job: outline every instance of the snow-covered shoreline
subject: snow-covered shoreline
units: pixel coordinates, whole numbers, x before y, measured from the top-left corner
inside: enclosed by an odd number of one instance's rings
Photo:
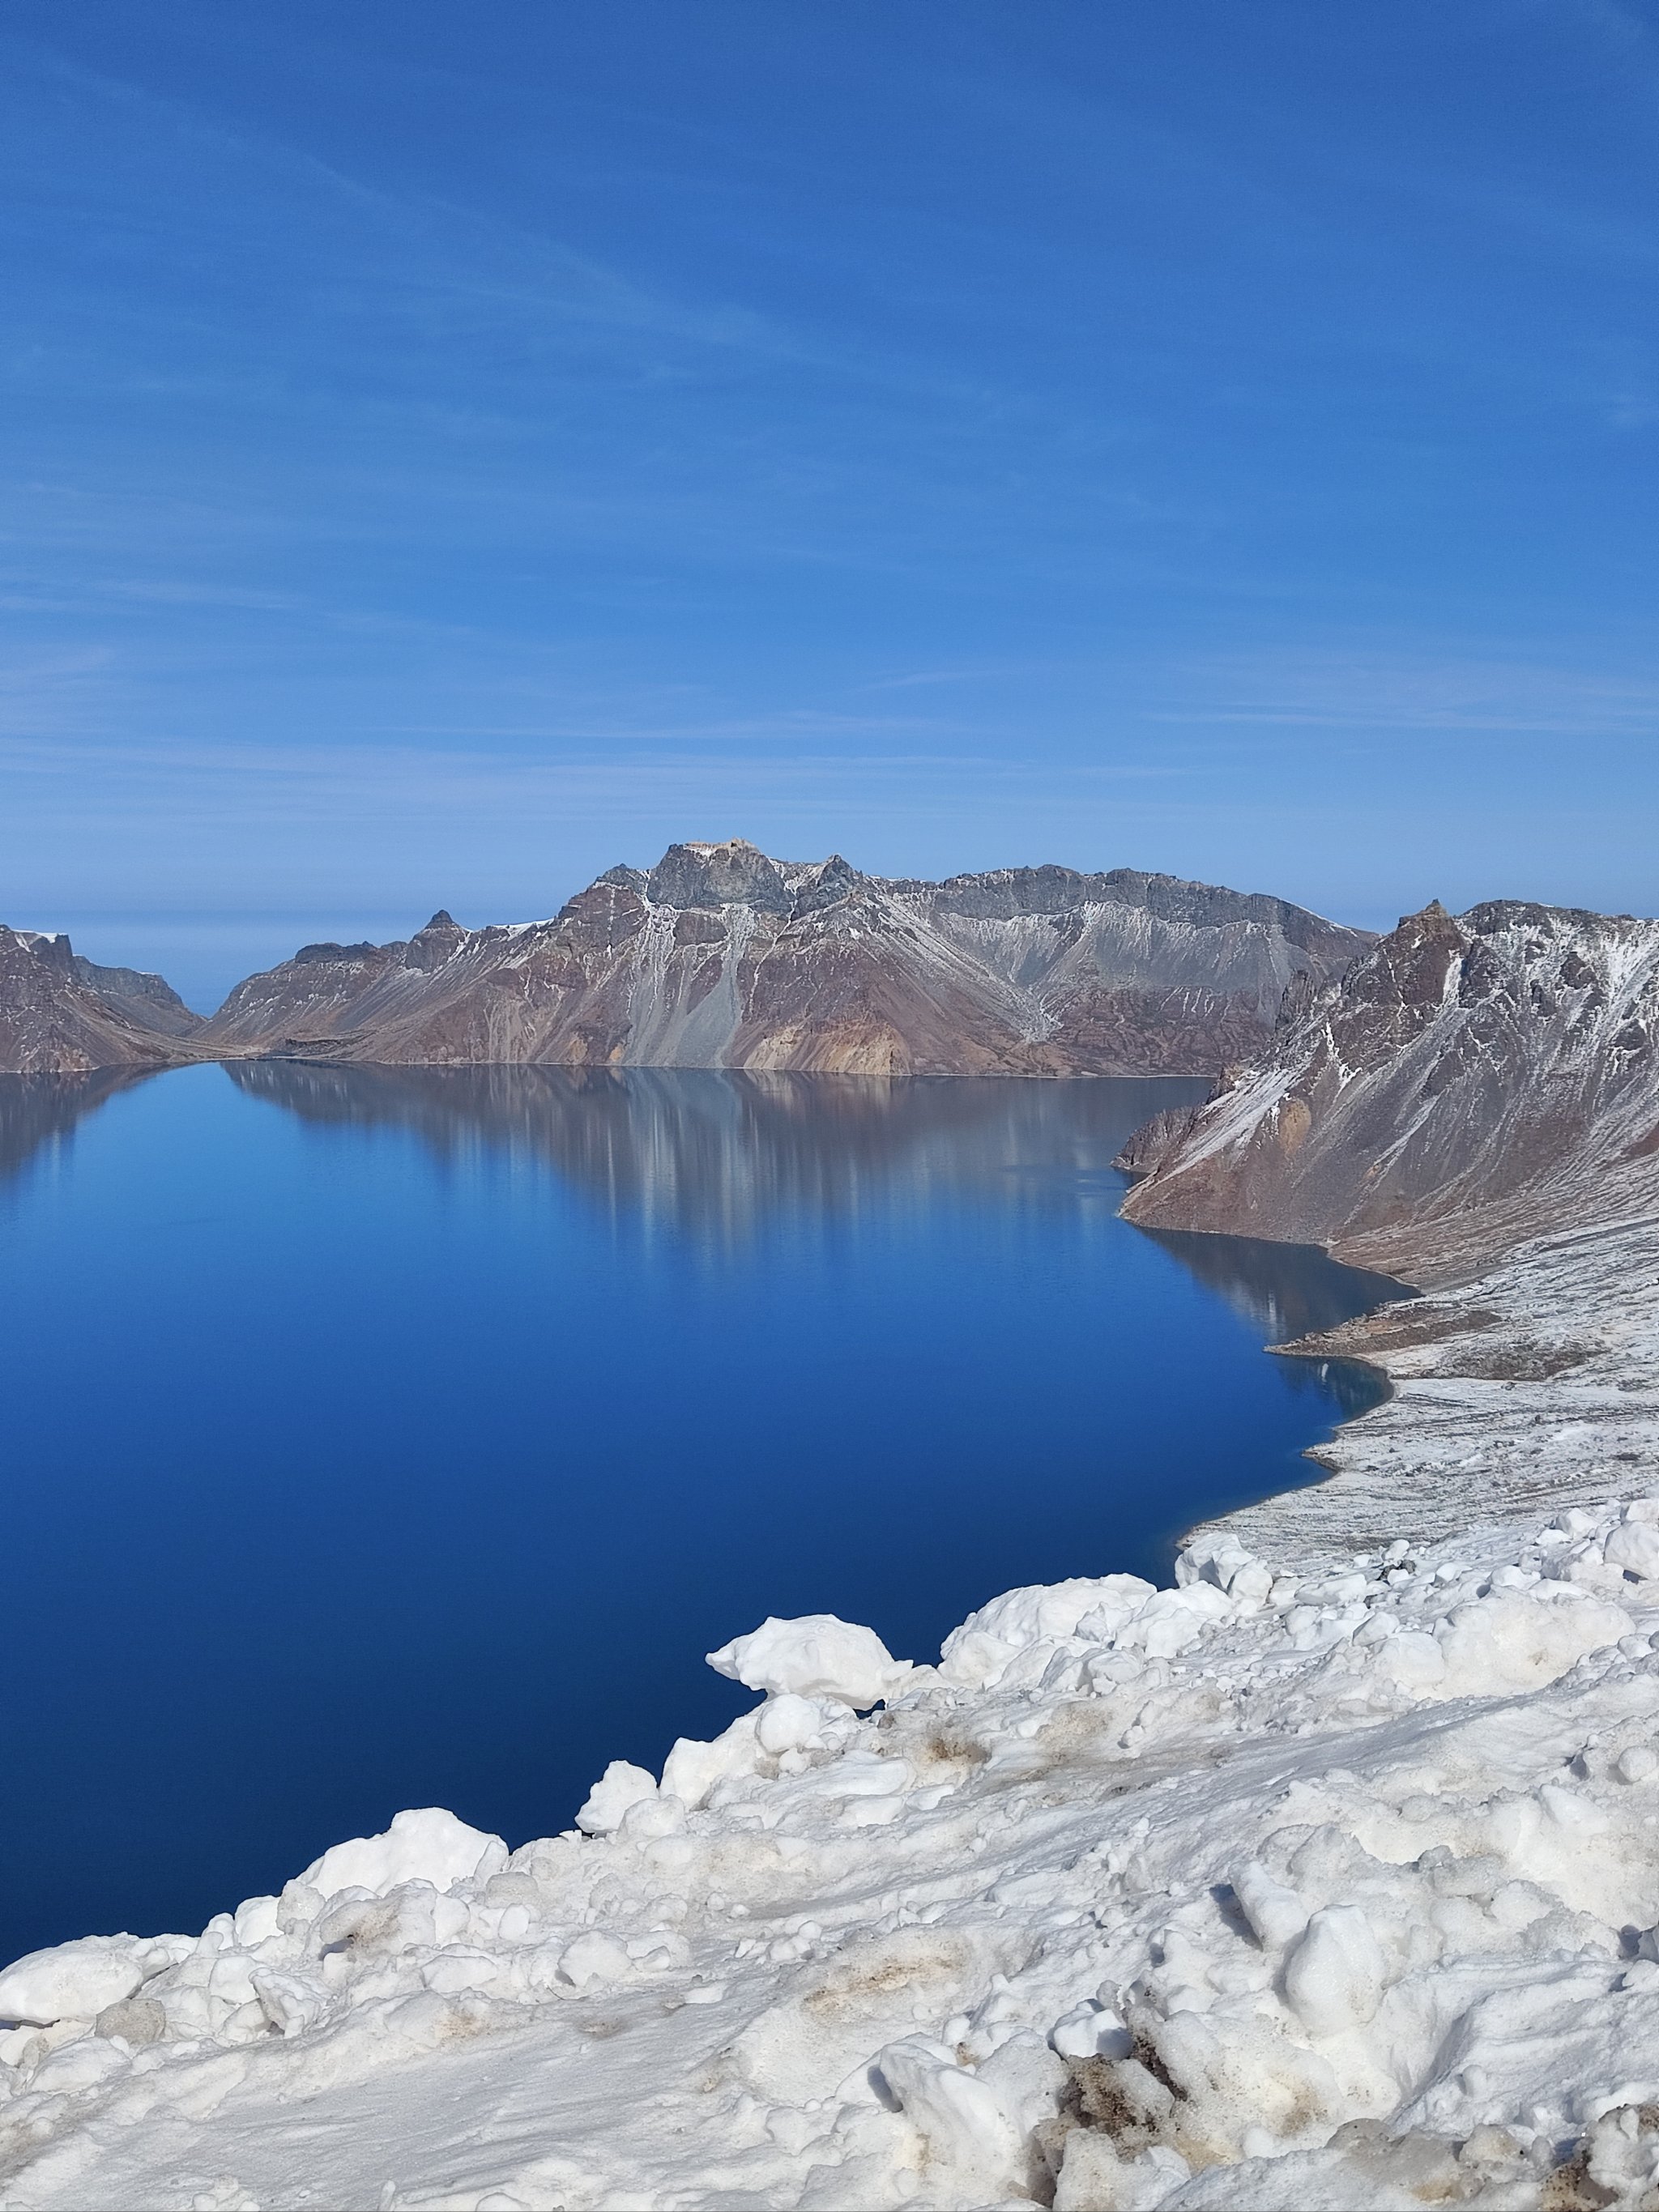
[[[1387,1375],[1393,1395],[1310,1454],[1328,1470],[1328,1480],[1242,1510],[1221,1523],[1249,1545],[1304,1561],[1387,1542],[1403,1532],[1417,1541],[1623,1494],[1659,1467],[1659,1216],[1645,1214],[1522,1244],[1495,1267],[1455,1289],[1386,1307],[1290,1348],[1297,1356],[1356,1358]]]
[[[678,1747],[662,1778],[614,1771],[574,1832],[513,1851],[441,1814],[405,1816],[386,1839],[338,1846],[295,1882],[187,1937],[71,1946],[0,1976],[0,2206],[775,2207],[1018,2204],[1089,2207],[1571,2206],[1659,2200],[1659,1406],[1650,1370],[1659,1321],[1659,1224],[1648,1221],[1528,1246],[1479,1285],[1338,1331],[1328,1346],[1385,1366],[1397,1394],[1326,1448],[1334,1476],[1198,1534],[1170,1592],[1114,1576],[998,1598],[950,1639],[942,1666],[890,1673],[872,1639],[781,1630],[717,1656],[769,1694],[714,1745]]]

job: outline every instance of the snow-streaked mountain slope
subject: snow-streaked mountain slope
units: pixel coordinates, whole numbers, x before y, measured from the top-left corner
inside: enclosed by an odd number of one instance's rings
[[[129,969],[102,967],[75,954],[67,936],[0,927],[0,1073],[75,1074],[110,1068],[154,1066],[192,1055],[188,1042],[204,1024],[159,976]]]
[[[1143,1133],[1125,1157],[1145,1177],[1124,1206],[1127,1217],[1146,1226],[1213,1231],[1323,1243],[1345,1260],[1417,1281],[1454,1280],[1539,1231],[1659,1205],[1659,922],[1498,901],[1453,918],[1437,905],[1407,918],[1324,992],[1310,991],[1267,1052],[1203,1108]]]
[[[441,912],[410,941],[386,945],[314,945],[234,991],[205,1031],[205,1045],[227,1055],[272,1054],[408,1065],[501,1062],[720,1067],[848,1073],[1209,1073],[1260,1048],[1292,982],[1330,979],[1371,940],[1278,900],[1121,871],[1091,877],[1054,867],[995,872],[939,884],[867,878],[837,857],[816,864],[781,863],[737,841],[673,846],[653,871],[614,868],[546,922],[467,931]]]
[[[1600,1239],[1601,1262],[1540,1248],[1511,1262],[1512,1280],[1436,1302],[1437,1343],[1514,1334],[1482,1316],[1531,1281],[1536,1388],[1490,1384],[1487,1448],[1526,1452],[1567,1492],[1601,1500],[1419,1542],[1401,1479],[1394,1540],[1350,1556],[1305,1542],[1291,1560],[1212,1531],[1185,1553],[1172,1591],[1115,1576],[1007,1594],[949,1638],[939,1668],[890,1669],[872,1638],[801,1623],[715,1655],[765,1695],[714,1744],[680,1743],[660,1777],[611,1768],[573,1832],[513,1850],[441,1813],[404,1814],[384,1838],[339,1844],[287,1886],[188,1936],[95,1941],[36,1956],[1,1977],[0,2205],[74,2207],[677,2208],[675,2212],[1020,2205],[1304,2212],[1468,2203],[1512,2212],[1651,2205],[1659,2179],[1659,1519],[1650,1437],[1617,1504],[1605,1489],[1630,1430],[1578,1395],[1555,1355],[1586,1330],[1612,1339],[1633,1381],[1652,1365],[1659,1228]],[[1389,1446],[1402,1479],[1418,1426],[1422,1490],[1440,1474],[1429,1394],[1403,1392]],[[847,1701],[886,1690],[887,1708],[860,1720]]]

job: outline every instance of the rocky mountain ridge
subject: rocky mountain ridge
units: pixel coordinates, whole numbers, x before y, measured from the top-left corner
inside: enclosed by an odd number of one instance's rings
[[[0,927],[0,1073],[20,1074],[73,1074],[100,1070],[156,1066],[193,1055],[189,1042],[205,1024],[158,975],[127,969],[102,967],[74,953],[68,936]]]
[[[1498,900],[1453,917],[1437,902],[1403,921],[1332,985],[1298,987],[1272,1047],[1199,1109],[1159,1118],[1127,1147],[1120,1163],[1142,1176],[1123,1211],[1140,1224],[1324,1243],[1340,1259],[1425,1284],[1458,1280],[1527,1238],[1592,1219],[1633,1218],[1659,1205],[1659,922]]]
[[[532,1064],[709,1067],[849,1073],[1206,1074],[1260,1048],[1292,984],[1323,985],[1372,941],[1282,901],[1124,870],[1091,876],[1054,866],[995,871],[938,884],[865,876],[838,855],[814,863],[781,862],[737,840],[672,846],[653,870],[613,867],[547,921],[467,931],[442,911],[406,943],[307,945],[290,961],[238,986],[198,1037],[199,1048],[226,1057],[272,1055],[398,1065]]]

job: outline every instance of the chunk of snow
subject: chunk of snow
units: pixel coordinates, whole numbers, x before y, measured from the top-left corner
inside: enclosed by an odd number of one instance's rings
[[[1272,1570],[1249,1553],[1236,1536],[1227,1531],[1208,1530],[1191,1540],[1176,1558],[1176,1586],[1183,1588],[1203,1580],[1242,1601],[1266,1603],[1274,1583]]]
[[[1376,2016],[1386,1982],[1386,1963],[1367,1917],[1359,1907],[1336,1905],[1313,1914],[1305,1933],[1286,1962],[1284,1978],[1286,2000],[1311,2033],[1321,2038],[1337,2035],[1368,2022]]]
[[[929,2160],[934,2166],[972,2174],[976,2187],[1008,2191],[1016,2179],[1021,2143],[1017,2128],[995,2090],[957,2063],[948,2051],[923,2038],[905,2039],[883,2048],[874,2065],[895,2101],[921,2136]]]
[[[629,1843],[641,1844],[680,1834],[685,1830],[687,1808],[684,1802],[675,1795],[660,1793],[635,1800],[625,1810],[616,1832]]]
[[[1645,1519],[1627,1521],[1612,1531],[1606,1541],[1603,1554],[1606,1562],[1644,1579],[1659,1578],[1659,1528]]]
[[[586,1832],[598,1835],[615,1831],[630,1806],[657,1795],[658,1783],[647,1771],[619,1759],[610,1763],[575,1814],[575,1826]]]
[[[1378,1676],[1411,1696],[1424,1696],[1444,1682],[1449,1670],[1446,1654],[1434,1635],[1418,1630],[1402,1630],[1388,1638],[1375,1663]]]
[[[714,1789],[723,1780],[754,1774],[758,1765],[757,1716],[753,1712],[743,1715],[712,1742],[681,1738],[673,1744],[664,1766],[662,1786],[664,1794],[678,1799],[688,1810],[702,1808]]]
[[[823,1708],[815,1701],[787,1692],[769,1697],[756,1717],[757,1740],[762,1750],[775,1757],[790,1750],[808,1747],[820,1741],[824,1717]]]
[[[445,1891],[461,1881],[492,1873],[506,1864],[508,1851],[502,1839],[472,1828],[443,1808],[406,1809],[395,1815],[387,1831],[375,1836],[350,1839],[330,1848],[299,1879],[325,1900],[347,1888],[360,1887],[379,1896],[400,1883],[420,1881]]]
[[[1229,1615],[1233,1607],[1224,1593],[1207,1583],[1195,1582],[1183,1588],[1154,1593],[1121,1631],[1118,1640],[1121,1646],[1142,1650],[1153,1658],[1172,1658],[1188,1650],[1201,1638],[1206,1622]]]
[[[1057,2021],[1049,2034],[1048,2042],[1061,2059],[1081,2059],[1096,2056],[1127,2057],[1132,2039],[1115,2014],[1096,2000],[1087,2000],[1071,2009]]]
[[[1621,1607],[1599,1600],[1565,1595],[1558,1599],[1503,1590],[1455,1608],[1439,1638],[1447,1669],[1444,1694],[1457,1696],[1501,1694],[1556,1680],[1582,1658],[1631,1634],[1634,1624]]]
[[[0,2021],[48,2026],[63,2020],[94,2020],[103,2009],[134,1995],[145,1978],[141,1957],[146,1948],[136,1938],[123,1936],[84,1938],[25,1955],[0,1975]]]
[[[1188,2178],[1189,2170],[1185,2160],[1166,2146],[1157,2145],[1133,2157],[1121,2157],[1109,2134],[1079,2127],[1066,2136],[1063,2158],[1054,2198],[1054,2212],[1150,2212]]]
[[[1249,1862],[1234,1872],[1231,1887],[1252,1929],[1266,1950],[1281,1951],[1302,1935],[1309,1923],[1309,1911],[1295,1891],[1274,1879],[1259,1862]]]
[[[975,1611],[946,1638],[941,1650],[947,1677],[951,1677],[950,1662],[972,1639],[986,1637],[1012,1653],[1040,1641],[1064,1639],[1080,1632],[1093,1640],[1107,1640],[1153,1595],[1155,1586],[1135,1576],[1120,1573],[1100,1577],[1073,1577],[1050,1586],[1025,1586],[1006,1593]]]
[[[557,1971],[561,1978],[578,1989],[597,1983],[614,1983],[626,1978],[633,1970],[633,1962],[621,1945],[601,1931],[592,1930],[576,1937],[560,1954]]]
[[[964,1626],[948,1637],[943,1650],[939,1672],[943,1680],[951,1686],[972,1692],[991,1689],[1001,1678],[1018,1653],[1019,1646],[989,1632]]]
[[[769,1616],[759,1628],[707,1655],[707,1664],[750,1689],[832,1699],[862,1711],[894,1694],[911,1671],[915,1662],[896,1661],[873,1631],[826,1613],[785,1620]]]
[[[313,1980],[270,1968],[254,1972],[252,1978],[255,1998],[268,2021],[283,2038],[295,2037],[314,2023],[327,2008],[326,1992]]]

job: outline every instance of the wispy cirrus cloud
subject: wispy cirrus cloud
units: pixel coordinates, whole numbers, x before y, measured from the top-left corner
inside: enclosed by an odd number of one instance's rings
[[[1171,726],[1298,729],[1370,735],[1429,736],[1451,732],[1473,739],[1586,738],[1620,742],[1659,736],[1659,666],[1619,671],[1593,665],[1573,665],[1508,654],[1463,654],[1347,646],[1219,657],[1185,666],[1176,678],[1180,698],[1145,708],[1148,721]]]

